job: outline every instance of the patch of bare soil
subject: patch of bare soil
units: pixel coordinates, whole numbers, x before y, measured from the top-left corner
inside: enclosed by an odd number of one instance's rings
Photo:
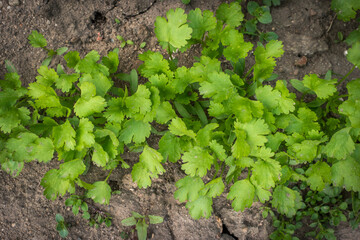
[[[61,213],[69,225],[69,239],[119,239],[122,232],[131,234],[131,228],[122,226],[120,221],[130,216],[132,211],[165,217],[162,224],[150,225],[148,232],[148,239],[267,239],[272,230],[270,221],[261,217],[260,203],[242,212],[235,212],[224,195],[214,201],[214,212],[212,217],[195,221],[189,215],[185,206],[174,199],[175,182],[185,176],[179,166],[174,164],[165,164],[166,174],[155,180],[150,188],[139,190],[131,180],[130,170],[117,170],[110,176],[110,184],[113,190],[120,190],[121,194],[112,197],[108,206],[90,204],[90,212],[102,211],[110,213],[113,217],[112,227],[101,226],[97,229],[89,226],[87,221],[73,215],[70,208],[65,207],[63,198],[53,201],[47,200],[43,195],[40,183],[42,177],[49,169],[57,167],[58,163],[55,159],[50,164],[28,163],[20,175],[15,179],[0,170],[0,239],[60,239],[56,230],[55,213]],[[25,85],[35,80],[36,70],[47,55],[43,50],[32,48],[28,43],[27,37],[33,30],[37,30],[45,36],[50,47],[55,49],[65,46],[72,50],[78,50],[83,56],[91,50],[96,50],[102,55],[121,45],[115,36],[120,35],[133,41],[134,45],[128,45],[120,51],[120,72],[128,72],[141,64],[136,55],[147,50],[160,50],[153,30],[156,16],[164,16],[169,9],[180,7],[185,8],[187,12],[195,8],[214,10],[224,1],[220,0],[207,1],[203,0],[191,0],[191,5],[184,6],[179,0],[3,0],[0,3],[0,79],[5,75],[5,60],[9,60],[15,65]],[[335,13],[330,10],[330,0],[284,0],[279,7],[272,8],[273,24],[261,26],[262,30],[275,31],[284,44],[285,54],[279,61],[276,71],[281,79],[288,80],[294,78],[301,79],[306,74],[313,73],[324,74],[330,69],[339,74],[346,74],[351,67],[343,54],[347,47],[345,43],[335,43],[339,30],[345,36],[357,26],[354,22],[346,23],[335,20]],[[352,231],[347,225],[341,225],[336,232],[338,239],[360,239],[360,231]],[[102,172],[93,167],[86,177],[92,180],[101,180],[105,178]],[[132,165],[138,161],[138,153],[127,153],[122,157]],[[189,62],[198,51],[186,52],[181,62]],[[360,78],[360,72],[356,69],[349,78]],[[149,140],[155,148],[158,139],[154,137]],[[147,42],[144,50],[139,47],[141,42]],[[116,24],[115,18],[121,22]]]

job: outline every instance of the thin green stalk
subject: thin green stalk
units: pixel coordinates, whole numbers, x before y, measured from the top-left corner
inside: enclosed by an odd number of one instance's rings
[[[171,61],[172,60],[173,60],[172,54],[170,49],[170,45],[168,42],[168,53]]]
[[[356,66],[354,65],[350,71],[336,84],[336,87],[340,85],[343,81],[345,81],[350,74],[355,70]]]
[[[107,182],[108,178],[109,178],[113,170],[114,169],[111,169],[108,175],[104,181]]]
[[[250,74],[253,70],[255,66],[255,63],[249,70],[244,77],[245,80]]]

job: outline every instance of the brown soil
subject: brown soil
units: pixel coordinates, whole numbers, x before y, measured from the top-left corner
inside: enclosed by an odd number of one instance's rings
[[[256,239],[267,239],[272,230],[269,219],[261,219],[261,204],[256,204],[243,212],[236,212],[232,210],[230,202],[223,196],[214,201],[214,212],[212,217],[195,221],[189,216],[185,206],[174,199],[175,182],[184,176],[178,165],[166,164],[166,174],[155,180],[150,188],[139,190],[131,180],[130,170],[117,170],[111,176],[110,183],[113,190],[120,190],[121,194],[112,197],[109,206],[103,206],[91,204],[93,211],[107,211],[114,217],[112,227],[101,226],[97,229],[89,226],[80,216],[75,217],[69,208],[65,207],[63,197],[51,202],[43,196],[40,179],[50,169],[59,165],[55,160],[48,164],[28,163],[18,178],[13,178],[0,170],[0,239],[60,239],[56,230],[55,213],[61,213],[69,225],[69,239],[119,239],[122,232],[131,234],[132,229],[121,225],[120,221],[130,216],[132,211],[164,217],[164,223],[156,225],[151,225],[148,232],[149,239]],[[218,5],[226,1],[218,0],[207,1],[201,0],[191,0],[191,5],[184,6],[180,0],[21,0],[18,5],[8,5],[16,1],[1,0],[0,5],[0,79],[5,75],[5,60],[9,60],[14,64],[22,78],[24,85],[34,81],[37,69],[47,54],[40,49],[34,49],[28,44],[27,37],[33,30],[37,30],[47,38],[49,47],[55,49],[65,46],[72,50],[77,50],[83,55],[94,49],[102,55],[120,45],[115,36],[119,35],[131,40],[136,44],[121,49],[119,70],[124,73],[138,67],[141,62],[137,58],[138,54],[147,50],[160,49],[153,31],[156,16],[163,16],[170,8],[183,7],[187,12],[196,7],[215,11]],[[285,54],[278,62],[277,72],[281,79],[288,80],[294,78],[301,79],[306,74],[313,73],[324,74],[329,70],[344,75],[353,66],[345,60],[344,52],[347,48],[346,43],[335,43],[339,30],[345,36],[357,26],[355,22],[344,23],[334,19],[335,15],[330,8],[330,0],[283,0],[281,6],[272,8],[273,23],[260,28],[267,31],[275,31],[284,44]],[[345,223],[335,231],[338,239],[360,239],[360,231],[352,231]],[[95,181],[105,178],[104,173],[93,168],[89,173],[88,178]],[[123,157],[127,162],[134,163],[138,161],[138,153],[127,153]],[[349,78],[360,78],[360,71],[356,69]],[[139,48],[140,42],[148,43],[144,49]],[[149,140],[155,148],[157,139],[153,138]],[[194,53],[188,52],[185,56],[191,59]],[[116,23],[114,19],[120,19],[120,24]]]

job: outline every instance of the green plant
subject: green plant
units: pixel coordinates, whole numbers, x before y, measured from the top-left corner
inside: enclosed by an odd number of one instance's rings
[[[260,6],[257,2],[251,1],[248,2],[247,6],[247,10],[249,14],[254,17],[251,19],[246,21],[243,27],[243,31],[247,34],[259,36],[261,42],[262,41],[267,41],[276,40],[278,39],[278,35],[274,32],[268,32],[264,33],[259,31],[257,27],[258,22],[262,23],[263,24],[268,24],[272,22],[272,17],[270,11],[270,6],[275,5],[273,6],[277,6],[280,5],[280,1],[274,0],[276,1],[264,1],[265,6]]]
[[[67,237],[68,233],[67,226],[63,217],[61,214],[56,214],[55,221],[56,219],[57,224],[56,229],[59,233],[60,237],[65,238]]]
[[[320,192],[316,192],[308,189],[306,184],[302,183],[299,188],[293,186],[293,190],[297,191],[306,198],[301,208],[297,211],[295,216],[289,218],[283,215],[277,216],[269,207],[265,207],[263,211],[263,216],[265,219],[269,213],[272,217],[273,225],[276,229],[270,236],[271,239],[300,239],[293,236],[296,232],[296,230],[300,229],[305,225],[302,223],[306,222],[306,226],[310,227],[312,231],[307,231],[306,236],[317,239],[336,239],[333,227],[338,226],[341,221],[347,221],[348,200],[344,199],[342,193],[341,188],[327,186]]]
[[[49,49],[45,46],[47,46],[47,42],[44,36],[36,31],[37,30],[33,30],[31,34],[29,35],[28,39],[31,45],[36,48],[41,48],[46,51],[47,51],[48,55],[48,56],[42,63],[43,66],[49,66],[50,63],[54,56],[58,55],[60,56],[64,54],[68,49],[67,47],[63,47],[59,48],[56,50]]]
[[[139,240],[146,240],[147,238],[147,229],[149,226],[149,224],[158,224],[163,222],[163,218],[159,216],[151,215],[149,215],[145,216],[140,214],[133,211],[132,216],[121,221],[122,225],[127,226],[135,226],[137,231],[137,235]]]
[[[184,203],[193,219],[208,218],[212,215],[213,199],[224,193],[235,211],[242,211],[257,201],[269,204],[277,213],[292,219],[305,205],[302,194],[292,186],[304,184],[314,192],[322,192],[327,186],[344,188],[355,195],[360,191],[360,108],[360,79],[348,80],[349,74],[360,66],[360,42],[355,42],[348,51],[347,59],[354,65],[347,74],[339,79],[334,79],[331,72],[322,77],[311,73],[301,80],[293,79],[289,82],[298,92],[299,98],[287,88],[288,82],[278,79],[274,72],[276,60],[284,54],[282,41],[270,40],[267,44],[246,42],[241,28],[244,23],[244,15],[238,2],[220,5],[215,14],[210,11],[192,10],[187,14],[181,9],[170,9],[165,17],[156,17],[155,32],[160,44],[167,52],[164,56],[159,52],[146,51],[138,57],[144,64],[129,74],[118,74],[119,49],[115,49],[102,58],[93,50],[81,59],[79,52],[71,51],[64,56],[67,68],[58,65],[56,69],[40,66],[37,81],[22,89],[18,74],[9,66],[10,71],[0,83],[0,131],[0,161],[2,169],[14,175],[20,173],[25,161],[49,162],[57,152],[60,167],[47,172],[41,182],[46,197],[52,200],[67,193],[75,194],[75,186],[85,189],[85,196],[100,204],[109,204],[112,191],[107,181],[118,166],[131,169],[132,180],[141,188],[151,187],[152,180],[165,172],[163,165],[166,161],[180,164],[186,176],[176,183],[175,198]],[[196,44],[203,49],[190,67],[179,66],[175,53],[186,51]],[[86,171],[95,164],[108,174],[104,180],[91,183],[86,182]],[[129,164],[120,157],[125,148],[141,152],[138,162]],[[157,150],[148,145],[147,141],[151,133],[161,136]],[[355,225],[358,220],[358,205],[354,205],[351,220]],[[336,87],[346,81],[347,92],[341,95]],[[249,51],[253,51],[254,65],[248,65]],[[261,11],[268,16],[266,8],[253,7],[254,12]],[[137,72],[148,81],[139,85]],[[124,81],[121,87],[114,86],[113,79]],[[157,130],[157,124],[163,125],[162,132]],[[229,186],[229,192],[225,192],[225,185]],[[75,212],[80,208],[75,202]],[[282,228],[292,230],[293,226]]]
[[[181,0],[183,4],[187,5],[188,4],[189,4],[191,0]]]

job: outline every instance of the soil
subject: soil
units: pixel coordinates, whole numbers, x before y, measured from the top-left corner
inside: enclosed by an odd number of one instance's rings
[[[150,225],[148,232],[148,239],[267,239],[272,230],[270,220],[261,217],[261,204],[257,203],[243,212],[234,212],[224,194],[214,201],[214,213],[209,219],[193,220],[189,215],[185,206],[174,199],[175,182],[185,176],[177,164],[165,164],[166,173],[154,182],[150,188],[139,190],[131,180],[130,170],[117,170],[110,176],[110,184],[113,190],[120,190],[121,194],[112,197],[108,206],[99,205],[90,203],[92,212],[109,212],[113,218],[112,226],[108,228],[103,225],[98,228],[90,227],[87,221],[78,216],[74,216],[70,209],[64,205],[65,198],[59,198],[55,201],[48,200],[44,197],[40,183],[42,176],[50,169],[58,166],[59,162],[55,160],[48,164],[28,163],[18,178],[13,178],[0,170],[0,239],[60,239],[56,229],[55,213],[62,214],[69,226],[69,239],[121,239],[120,234],[128,233],[135,240],[132,228],[122,226],[120,222],[131,215],[131,211],[165,217],[162,224]],[[169,9],[181,7],[188,11],[195,8],[214,10],[225,0],[191,0],[191,4],[186,6],[178,0],[3,0],[0,3],[0,79],[5,75],[5,60],[10,60],[18,70],[24,85],[34,81],[37,74],[36,70],[46,56],[46,52],[29,46],[27,38],[33,29],[43,34],[47,40],[49,48],[57,49],[64,46],[80,52],[82,56],[94,49],[102,55],[120,45],[115,36],[120,35],[133,41],[134,45],[129,45],[120,50],[120,62],[119,71],[127,73],[141,64],[137,57],[139,53],[149,50],[160,50],[153,30],[156,16],[164,16]],[[330,70],[342,75],[346,74],[352,67],[343,54],[348,47],[344,42],[336,43],[338,31],[345,36],[357,27],[355,21],[344,23],[335,19],[335,14],[330,8],[330,0],[283,0],[280,6],[271,8],[273,23],[261,26],[262,31],[275,31],[284,45],[285,54],[278,62],[277,73],[280,79],[302,79],[304,75],[311,73],[324,74]],[[337,239],[360,239],[360,230],[354,231],[345,223],[336,229]],[[105,179],[104,173],[93,167],[86,177],[94,181]],[[138,161],[138,153],[127,153],[122,156],[126,161],[132,164]],[[197,51],[185,53],[181,63],[193,58]],[[359,69],[350,74],[349,79],[360,77]],[[156,148],[157,140],[155,136],[149,143]],[[141,42],[147,42],[144,50],[139,47]],[[115,18],[121,22],[116,24]],[[256,43],[256,39],[249,39]]]

